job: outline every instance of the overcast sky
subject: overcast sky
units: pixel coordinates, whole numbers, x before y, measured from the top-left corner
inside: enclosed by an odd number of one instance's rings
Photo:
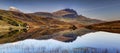
[[[107,20],[117,20],[119,19],[120,21],[120,0],[0,0],[0,9],[3,9],[8,10],[10,6],[13,6],[17,8],[26,13],[35,12],[52,12],[62,9],[67,8],[71,8],[77,11],[79,15],[80,14],[81,14],[87,17],[98,19]]]

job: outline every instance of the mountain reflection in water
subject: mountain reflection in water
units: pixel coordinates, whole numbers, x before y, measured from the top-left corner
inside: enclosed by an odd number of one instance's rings
[[[120,34],[111,33],[105,32],[96,32],[94,33],[89,33],[82,36],[81,37],[79,36],[72,42],[62,42],[54,39],[40,40],[31,39],[27,39],[23,41],[13,42],[14,43],[1,44],[0,47],[0,53],[119,53],[120,51],[120,47],[119,49],[120,42],[117,40],[120,40]]]
[[[7,32],[3,34],[4,33],[0,33],[0,43],[7,43],[14,42],[27,39],[33,39],[42,40],[49,39],[53,39],[65,42],[70,42],[74,41],[77,37],[78,36],[85,35],[83,34],[89,33],[94,31],[87,29],[83,28],[74,30],[70,29],[58,29],[48,28],[44,29],[38,28],[40,29],[31,29],[27,31],[26,29],[16,30]]]

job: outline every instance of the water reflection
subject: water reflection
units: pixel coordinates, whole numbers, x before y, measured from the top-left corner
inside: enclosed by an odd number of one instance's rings
[[[46,28],[41,28],[43,29],[39,28],[40,29],[36,28],[38,29],[30,29],[28,30],[24,29],[8,31],[0,32],[0,53],[51,53],[49,52],[54,53],[108,53],[110,52],[115,53],[119,53],[120,49],[119,47],[120,43],[118,40],[120,40],[120,34],[111,33],[105,32],[100,32],[92,30],[86,29],[87,28],[82,28],[74,30],[68,29],[62,29]]]
[[[119,53],[120,51],[120,46],[119,48],[120,42],[117,40],[120,40],[120,34],[111,33],[105,32],[97,32],[93,33],[89,33],[84,35],[85,36],[77,37],[77,39],[75,41],[71,42],[62,42],[54,39],[42,40],[28,39],[23,41],[13,42],[15,43],[1,44],[0,47],[0,53],[51,53],[49,52],[54,53],[111,53],[109,52],[115,53]]]
[[[79,28],[81,29],[72,30],[68,30],[62,31],[56,34],[54,34],[53,39],[65,42],[71,42],[75,40],[77,40],[75,39],[79,36],[82,36],[88,33],[95,32],[97,31],[87,29],[85,28]]]
[[[5,32],[1,32],[0,35],[0,43],[6,43],[16,41],[20,39],[16,39],[17,35],[18,35],[25,32],[23,29],[19,29],[21,30],[14,30]]]
[[[52,28],[38,28],[40,29],[36,28],[38,29],[29,29],[31,30],[22,29],[11,31],[8,32],[3,34],[4,33],[0,33],[0,43],[5,43],[14,42],[26,39],[34,39],[43,40],[47,39],[45,40],[50,39],[54,39],[65,42],[70,42],[74,41],[77,37],[77,36],[81,36],[88,33],[93,32],[94,32],[94,31],[84,28],[76,29],[78,30],[64,29],[58,29],[54,28],[56,29]]]

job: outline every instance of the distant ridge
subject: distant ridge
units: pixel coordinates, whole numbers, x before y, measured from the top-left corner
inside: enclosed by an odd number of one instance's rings
[[[51,13],[47,12],[37,12],[33,13],[29,13],[32,14],[39,16],[49,17],[53,17],[55,16]]]

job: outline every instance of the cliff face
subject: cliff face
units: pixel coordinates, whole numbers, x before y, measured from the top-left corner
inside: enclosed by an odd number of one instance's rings
[[[78,15],[76,11],[72,9],[71,9],[67,8],[69,9],[58,10],[60,11],[53,12],[53,15],[60,17],[69,18],[76,18]]]

